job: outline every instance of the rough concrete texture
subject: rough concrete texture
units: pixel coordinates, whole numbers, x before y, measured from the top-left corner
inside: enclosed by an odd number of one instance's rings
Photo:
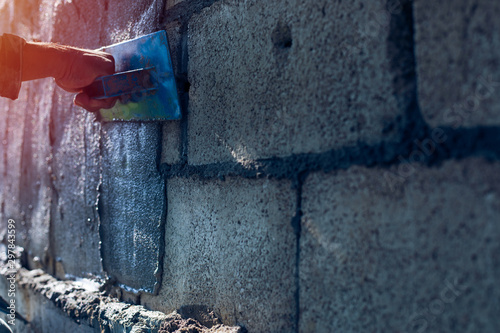
[[[182,82],[186,75],[182,69],[186,67],[185,63],[187,58],[185,54],[187,47],[185,44],[187,39],[182,37],[181,29],[181,25],[179,21],[173,21],[165,26],[164,28],[167,34],[174,73],[176,77],[178,92],[179,96],[182,96],[185,83]],[[182,152],[181,125],[180,121],[166,121],[163,125],[162,143],[161,164],[174,164],[180,162]]]
[[[329,174],[315,173],[308,177],[303,188],[302,217],[302,235],[300,241],[300,332],[493,332],[500,330],[497,314],[499,307],[500,293],[497,287],[500,276],[500,248],[497,240],[500,236],[500,227],[497,221],[500,214],[500,163],[487,163],[479,158],[460,161],[450,161],[437,168],[421,168],[406,179],[405,186],[394,188],[387,183],[387,172],[397,173],[396,167],[389,171],[377,168],[353,167],[348,170]],[[419,167],[402,164],[401,168]]]
[[[500,106],[500,67],[498,61],[500,57],[500,36],[498,32],[500,25],[497,18],[500,13],[500,5],[499,1],[479,0],[466,0],[442,2],[414,0],[414,6],[416,58],[418,74],[419,101],[425,119],[433,126],[469,127],[479,125],[500,125],[500,114],[497,110]]]
[[[107,1],[99,1],[99,3],[104,4],[105,10],[102,15],[104,29],[102,30],[101,41],[102,45],[107,45],[131,39],[157,30],[159,26],[159,20],[163,6],[163,1],[159,0],[147,0],[128,2],[124,2],[120,0],[111,0]]]
[[[99,247],[99,221],[97,213],[98,186],[101,180],[99,150],[100,128],[99,123],[94,123],[87,118],[94,116],[72,105],[72,97],[58,88],[54,94],[55,104],[52,109],[54,119],[50,130],[52,139],[53,153],[53,160],[51,164],[51,170],[54,193],[52,200],[51,220],[53,233],[50,243],[54,274],[61,279],[67,274],[75,276],[103,275]]]
[[[162,267],[159,262],[163,255],[165,195],[164,190],[164,181],[160,176],[158,169],[158,160],[160,153],[161,123],[105,123],[102,128],[102,145],[103,163],[101,193],[99,201],[99,209],[101,221],[101,253],[105,272],[119,282],[131,288],[152,292],[158,287]]]
[[[165,245],[166,245],[163,281],[159,295],[155,297],[141,296],[141,304],[166,312],[183,307],[188,312],[197,312],[196,308],[205,308],[217,314],[225,324],[237,324],[245,326],[250,332],[293,332],[295,309],[295,251],[296,239],[290,222],[295,212],[295,192],[287,181],[263,180],[251,180],[236,178],[223,180],[169,179],[167,187],[168,205]]]
[[[349,2],[281,0],[272,2],[225,0],[216,3],[191,18],[189,25],[189,80],[191,84],[189,107],[188,144],[189,163],[194,165],[225,161],[242,161],[301,153],[319,152],[348,145],[353,145],[360,141],[375,143],[398,138],[407,105],[398,101],[399,95],[405,95],[412,87],[397,79],[401,74],[397,66],[406,66],[407,60],[400,55],[397,64],[391,64],[389,33],[389,17],[383,16],[386,1],[359,1]]]
[[[164,123],[162,127],[162,140],[161,163],[164,164],[174,164],[180,162],[181,136],[181,132],[180,123],[177,121],[170,121]]]
[[[42,80],[24,85],[30,91],[47,90],[47,95],[30,94],[30,105],[35,106],[26,115],[21,154],[21,177],[19,186],[21,190],[19,201],[21,209],[20,220],[16,220],[16,232],[26,237],[21,244],[27,249],[31,267],[38,267],[47,261],[49,239],[51,204],[53,194],[50,163],[52,155],[50,140],[50,134],[48,130],[50,123],[50,113],[52,101],[53,86],[51,80]]]
[[[20,268],[17,274],[16,291],[16,310],[28,320],[30,324],[26,325],[17,320],[13,332],[20,333],[86,332],[132,333],[181,332],[170,328],[190,328],[192,333],[243,333],[240,327],[230,327],[218,324],[210,327],[200,324],[197,320],[188,318],[176,312],[167,315],[156,311],[148,311],[144,307],[121,303],[117,300],[106,296],[98,290],[99,284],[88,280],[72,281],[59,281],[39,270],[30,271]],[[5,266],[0,265],[0,296],[5,299],[9,299],[6,292],[8,284]]]

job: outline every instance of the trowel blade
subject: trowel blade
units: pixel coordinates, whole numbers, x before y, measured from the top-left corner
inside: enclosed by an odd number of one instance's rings
[[[103,51],[112,54],[115,60],[115,72],[128,72],[146,68],[156,86],[145,94],[142,94],[140,98],[136,98],[132,95],[126,94],[118,100],[112,109],[101,109],[98,113],[98,119],[102,121],[142,121],[173,120],[181,118],[181,112],[167,39],[165,31],[161,31],[102,48]],[[138,91],[143,89],[139,86]]]

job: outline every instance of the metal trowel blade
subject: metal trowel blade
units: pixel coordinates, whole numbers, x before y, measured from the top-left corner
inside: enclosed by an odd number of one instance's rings
[[[160,31],[148,35],[102,48],[101,50],[112,54],[115,60],[116,74],[98,79],[92,84],[103,87],[103,89],[110,88],[101,98],[106,98],[114,96],[120,96],[113,109],[102,109],[98,111],[98,118],[102,121],[142,121],[175,120],[181,118],[181,112],[167,39],[165,31]]]

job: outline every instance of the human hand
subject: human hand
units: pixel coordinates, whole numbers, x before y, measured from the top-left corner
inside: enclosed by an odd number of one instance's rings
[[[91,112],[97,111],[100,109],[108,109],[114,106],[117,98],[112,98],[99,100],[90,98],[87,94],[83,92],[83,88],[89,85],[98,77],[115,73],[115,65],[113,56],[105,52],[99,51],[80,49],[66,46],[60,53],[60,63],[62,66],[61,70],[56,80],[56,84],[68,92],[79,92],[74,99],[75,104],[82,107]]]

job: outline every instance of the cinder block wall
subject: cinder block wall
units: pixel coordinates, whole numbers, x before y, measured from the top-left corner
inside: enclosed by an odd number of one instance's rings
[[[167,31],[183,114],[183,120],[163,123],[96,123],[93,115],[71,105],[71,97],[47,80],[25,84],[18,102],[0,101],[2,135],[0,236],[4,239],[7,218],[18,221],[18,244],[26,249],[25,267],[40,268],[60,279],[87,277],[110,278],[115,296],[166,313],[176,310],[198,316],[212,311],[226,324],[244,326],[251,332],[500,332],[500,288],[500,67],[499,3],[487,0],[431,1],[421,0],[353,1],[245,0],[148,0],[126,3],[113,0],[39,1],[2,5],[2,28],[25,37],[95,48],[163,29]]]

